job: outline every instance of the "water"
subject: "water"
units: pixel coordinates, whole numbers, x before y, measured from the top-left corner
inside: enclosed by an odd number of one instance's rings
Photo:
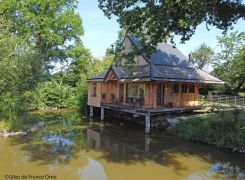
[[[245,179],[245,157],[237,154],[232,154],[210,146],[186,142],[162,133],[146,135],[141,130],[109,123],[101,124],[97,121],[92,122],[75,112],[59,112],[57,113],[37,113],[31,116],[47,122],[46,127],[37,133],[23,138],[0,138],[0,179],[5,179],[5,177],[26,177],[26,179],[33,179],[37,176],[40,176],[36,179],[87,180],[147,180],[152,179],[156,180],[169,179],[227,179]]]

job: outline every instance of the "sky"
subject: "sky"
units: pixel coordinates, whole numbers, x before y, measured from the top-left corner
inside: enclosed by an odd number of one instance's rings
[[[98,0],[79,0],[79,5],[77,10],[79,13],[83,21],[83,25],[85,32],[84,36],[82,38],[84,44],[91,52],[94,57],[98,58],[102,58],[105,54],[106,48],[107,48],[116,41],[119,29],[119,25],[117,22],[115,17],[109,20],[98,7]],[[185,44],[180,44],[177,36],[175,39],[176,47],[187,57],[190,52],[195,50],[198,46],[204,42],[212,48],[217,52],[221,49],[217,45],[217,41],[216,37],[222,35],[222,31],[213,27],[209,27],[211,30],[208,31],[205,24],[203,23],[198,26],[195,33],[190,40],[185,42]],[[227,32],[229,33],[235,31],[245,31],[245,21],[239,20],[235,26],[234,24],[234,29]]]

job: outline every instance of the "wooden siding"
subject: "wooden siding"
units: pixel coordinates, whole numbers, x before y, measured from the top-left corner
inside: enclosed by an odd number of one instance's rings
[[[96,107],[100,107],[101,103],[102,91],[101,92],[102,83],[100,82],[89,82],[88,85],[88,105]],[[94,87],[95,84],[96,86],[96,96],[93,95]]]
[[[182,92],[182,83],[178,83],[158,81],[153,81],[149,82],[137,82],[138,84],[142,83],[145,84],[144,89],[144,107],[147,108],[170,107],[179,107],[177,108],[185,107],[194,106],[198,105],[197,100],[198,102],[198,93],[199,85],[194,83],[194,89],[195,89],[194,93],[189,93],[189,84],[187,84],[187,93]],[[124,88],[123,93],[124,94],[122,103],[129,106],[129,103],[126,103],[126,84],[118,81],[108,79],[108,82],[96,82],[96,96],[93,96],[94,86],[94,82],[88,82],[88,105],[98,107],[100,107],[101,103],[105,103],[106,104],[111,103],[115,103],[119,102],[119,88],[122,83]],[[162,105],[157,105],[157,100],[156,91],[157,83],[161,83],[164,84],[164,101]],[[178,84],[178,93],[174,93],[173,88],[174,84]]]

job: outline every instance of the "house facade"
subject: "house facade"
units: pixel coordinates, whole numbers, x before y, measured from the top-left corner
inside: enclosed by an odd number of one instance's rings
[[[176,48],[166,43],[159,43],[156,47],[155,51],[148,59],[144,54],[134,57],[135,65],[130,71],[125,64],[126,60],[122,59],[118,67],[116,67],[114,62],[107,70],[87,79],[88,85],[88,104],[91,112],[93,107],[98,107],[103,109],[102,115],[104,116],[104,108],[109,108],[122,111],[134,113],[144,113],[149,116],[155,113],[190,110],[196,109],[200,107],[198,103],[198,91],[200,87],[206,84],[223,84],[224,82],[189,64],[187,58]],[[140,39],[130,36],[126,36],[122,44],[125,53],[131,52],[133,48],[141,48]]]

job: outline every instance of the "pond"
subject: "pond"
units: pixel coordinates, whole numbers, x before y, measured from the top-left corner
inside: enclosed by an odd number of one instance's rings
[[[245,157],[241,155],[228,152],[210,146],[182,141],[175,137],[160,133],[147,135],[141,130],[137,128],[110,123],[106,121],[102,124],[98,121],[94,120],[90,120],[76,112],[65,111],[60,112],[32,113],[27,116],[47,122],[45,128],[35,134],[19,138],[0,138],[0,179],[20,179],[22,178],[31,179],[92,180],[147,180],[152,179],[156,180],[169,179],[224,179],[228,178],[233,179],[245,179]]]

